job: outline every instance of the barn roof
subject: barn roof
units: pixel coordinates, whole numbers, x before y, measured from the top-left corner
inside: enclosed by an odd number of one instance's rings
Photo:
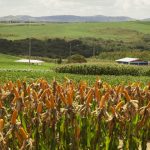
[[[139,61],[139,58],[131,58],[128,57],[124,58],[116,60],[116,62],[128,62]]]

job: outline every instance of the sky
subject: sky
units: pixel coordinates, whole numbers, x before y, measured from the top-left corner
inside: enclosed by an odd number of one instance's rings
[[[132,18],[139,19],[150,18],[150,0],[0,0],[0,16],[16,15],[20,15],[41,16],[62,15],[70,15],[89,16],[95,15],[116,16],[127,16]]]

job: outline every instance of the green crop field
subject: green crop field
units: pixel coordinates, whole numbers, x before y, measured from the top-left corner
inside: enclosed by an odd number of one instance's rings
[[[34,81],[38,79],[39,78],[43,78],[49,81],[52,81],[54,77],[59,81],[63,81],[65,77],[71,78],[77,82],[84,79],[86,82],[87,80],[89,84],[91,84],[95,82],[97,76],[93,75],[78,75],[66,73],[57,73],[55,72],[55,68],[58,67],[58,64],[53,63],[49,63],[47,62],[41,65],[32,65],[20,63],[16,63],[15,61],[21,58],[19,57],[12,56],[1,54],[0,55],[0,84],[4,83],[10,80],[15,81],[19,79],[21,80],[32,81],[30,80]],[[139,77],[133,76],[129,76],[122,75],[118,76],[110,75],[100,75],[100,78],[104,81],[109,83],[113,85],[116,84],[118,84],[124,82],[124,83],[135,82],[139,81],[144,83],[148,83],[150,81],[150,77],[148,76],[137,76]],[[91,62],[93,63],[90,58],[90,60],[87,62],[91,64]],[[98,63],[102,63],[100,62],[95,62]],[[106,63],[108,64],[108,60]],[[94,58],[93,61],[95,61]]]
[[[4,141],[0,145],[1,149],[7,149],[4,147],[9,147],[12,149],[19,149],[23,145],[27,150],[29,146],[32,149],[60,149],[62,144],[64,149],[76,149],[99,149],[96,147],[103,147],[100,149],[120,149],[121,146],[124,149],[136,149],[140,148],[145,150],[150,147],[149,141],[150,137],[149,126],[150,128],[149,111],[150,105],[149,98],[150,84],[148,84],[150,80],[150,76],[141,76],[119,75],[121,76],[107,75],[96,76],[94,75],[80,75],[62,73],[58,73],[54,71],[58,64],[47,62],[41,65],[32,65],[14,62],[22,57],[0,54],[0,92],[1,96],[0,103],[0,110],[5,113],[0,119],[0,132]],[[89,59],[88,64],[94,63]],[[108,64],[107,60],[102,62]],[[101,61],[97,61],[97,63],[101,63]],[[56,95],[53,95],[54,91]],[[47,95],[49,93],[52,95]]]
[[[24,39],[30,37],[39,38],[37,39],[57,38],[73,39],[78,38],[90,38],[88,37],[100,39],[98,38],[109,39],[117,40],[130,41],[136,41],[141,38],[144,34],[149,34],[150,32],[150,22],[116,22],[112,23],[61,23],[33,24],[0,24],[0,38],[11,39],[11,40],[20,39]]]

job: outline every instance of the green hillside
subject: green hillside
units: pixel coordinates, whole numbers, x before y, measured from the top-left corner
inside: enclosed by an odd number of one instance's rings
[[[0,61],[1,65],[3,63],[9,63],[7,62],[12,63],[14,60],[15,62],[18,58],[19,57],[9,55],[1,54],[0,52]],[[3,67],[1,66],[0,66],[1,69]]]
[[[144,34],[149,34],[150,32],[150,22],[115,22],[111,23],[57,23],[37,24],[0,24],[0,38],[11,39],[13,40],[18,39],[24,39],[30,37],[39,38],[37,39],[57,38],[73,39],[76,38],[83,38],[87,37],[109,39],[117,40],[130,41],[136,41],[141,38]]]

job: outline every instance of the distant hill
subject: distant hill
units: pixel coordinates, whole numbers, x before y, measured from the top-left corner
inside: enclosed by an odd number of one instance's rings
[[[143,19],[142,21],[150,21],[150,18],[145,18],[147,19]]]
[[[35,17],[24,15],[19,15],[15,16],[9,15],[11,16],[0,17],[0,21],[2,22],[3,21],[10,22],[8,21],[17,22],[116,22],[131,21],[135,20],[135,19],[128,17],[123,16],[113,17],[100,15],[94,16],[80,16],[66,15],[50,16]]]

